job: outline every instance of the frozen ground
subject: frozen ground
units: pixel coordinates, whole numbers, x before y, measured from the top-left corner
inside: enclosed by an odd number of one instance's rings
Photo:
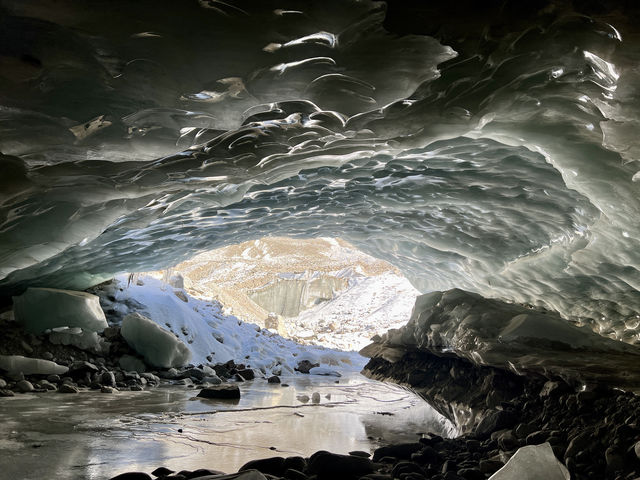
[[[302,375],[285,378],[290,387],[269,384],[262,380],[239,384],[243,396],[238,403],[193,398],[196,392],[185,388],[160,388],[143,392],[122,392],[115,395],[87,392],[76,395],[37,394],[6,399],[8,408],[0,410],[0,478],[38,480],[42,478],[104,480],[123,472],[136,470],[149,472],[161,464],[175,470],[205,468],[233,472],[249,460],[274,456],[308,455],[320,449],[341,453],[357,450],[371,451],[379,446],[382,437],[387,442],[416,441],[419,433],[431,431],[447,436],[455,434],[451,424],[415,395],[399,387],[371,381],[357,374],[348,374],[337,385],[334,378]],[[315,391],[320,395],[320,403],[304,402],[303,394],[311,398]]]

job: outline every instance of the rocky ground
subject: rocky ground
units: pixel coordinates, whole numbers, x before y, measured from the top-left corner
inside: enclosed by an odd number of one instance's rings
[[[365,452],[351,452],[347,455],[320,451],[308,458],[296,457],[276,457],[248,462],[237,474],[226,475],[215,470],[205,470],[173,472],[161,467],[150,473],[132,472],[119,475],[111,480],[142,479],[259,480],[279,478],[289,480],[357,480],[482,480],[488,478],[505,465],[520,447],[549,444],[555,457],[564,463],[574,480],[601,479],[630,480],[640,478],[640,400],[635,394],[607,388],[575,388],[558,379],[526,378],[496,368],[476,366],[465,360],[410,351],[393,364],[380,358],[372,359],[364,371],[368,376],[382,380],[390,380],[413,388],[444,414],[459,421],[464,432],[460,437],[450,439],[427,433],[418,442],[383,446],[370,455]],[[542,469],[532,478],[549,479],[549,473]]]
[[[13,396],[18,393],[41,392],[78,393],[83,390],[100,390],[104,393],[114,393],[121,390],[137,391],[167,383],[194,388],[220,384],[226,381],[241,381],[253,379],[257,373],[246,365],[231,361],[214,365],[190,365],[180,368],[158,369],[138,372],[134,367],[143,366],[137,370],[146,370],[142,359],[129,346],[121,336],[119,327],[110,327],[101,334],[108,343],[108,352],[99,356],[72,346],[52,343],[46,335],[35,335],[27,333],[16,322],[4,321],[0,325],[3,335],[0,345],[0,355],[17,355],[51,361],[69,369],[65,374],[24,374],[20,372],[0,372],[0,397]],[[302,371],[307,363],[301,362]]]

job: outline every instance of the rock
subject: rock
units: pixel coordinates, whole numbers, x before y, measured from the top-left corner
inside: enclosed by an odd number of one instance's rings
[[[100,378],[100,382],[103,386],[114,387],[116,386],[116,381],[114,373],[110,371],[106,371],[101,374]]]
[[[309,369],[308,373],[314,375],[330,376],[337,377],[341,377],[342,375],[337,371],[333,369],[331,369],[327,367],[316,366]]]
[[[267,379],[268,383],[275,384],[280,384],[281,382],[280,378],[276,375],[273,375]]]
[[[42,354],[42,358],[45,360],[52,361],[53,359],[54,358],[52,353],[48,351],[47,351]]]
[[[133,385],[131,386],[130,387],[130,391],[142,391],[145,389],[142,386],[138,385]]]
[[[60,376],[56,374],[52,374],[47,376],[47,381],[48,381],[55,384],[60,382],[61,380]]]
[[[24,325],[25,330],[38,335],[48,329],[63,327],[78,327],[86,331],[101,332],[108,326],[104,313],[100,305],[98,297],[89,293],[49,288],[38,288],[30,287],[21,296],[13,297],[15,318]]]
[[[120,335],[120,327],[114,326],[112,327],[108,327],[104,329],[103,334],[103,335],[106,339],[111,341],[117,339]]]
[[[487,474],[491,474],[503,467],[504,462],[496,458],[491,458],[489,459],[484,459],[480,460],[479,465],[479,470],[483,473]]]
[[[283,476],[285,469],[285,459],[282,457],[272,457],[268,458],[250,461],[242,466],[238,471],[241,472],[247,470],[254,469],[259,471],[264,474],[273,475],[279,477]]]
[[[34,386],[28,381],[26,380],[22,380],[18,382],[17,381],[16,387],[20,392],[25,393],[30,392],[34,390]]]
[[[152,475],[156,477],[166,476],[171,474],[175,472],[165,467],[159,467],[157,468],[151,472]]]
[[[308,473],[312,475],[317,475],[319,480],[339,478],[358,478],[362,476],[375,471],[374,465],[372,461],[366,458],[354,456],[334,454],[326,451],[320,451],[315,453],[310,457],[307,468]]]
[[[63,393],[79,393],[79,388],[75,386],[68,383],[62,383],[58,388],[58,392]]]
[[[309,477],[302,472],[298,470],[290,468],[291,469],[287,469],[284,473],[284,478],[288,480],[305,480]]]
[[[462,478],[466,480],[485,480],[485,476],[479,469],[475,468],[462,468],[457,471],[457,475]]]
[[[57,387],[53,384],[46,380],[41,380],[39,383],[40,388],[44,388],[45,390],[52,391],[57,390]]]
[[[123,355],[118,361],[119,366],[126,371],[133,371],[142,373],[146,371],[146,366],[144,362],[140,359],[130,355]]]
[[[191,352],[186,345],[172,334],[158,325],[154,322],[138,313],[126,315],[122,321],[121,334],[132,348],[143,357],[147,363],[153,366],[164,368],[183,366],[188,363],[191,356]]]
[[[217,375],[212,375],[214,376],[207,376],[202,379],[203,382],[214,385],[219,385],[223,382],[222,381]]]
[[[236,373],[241,376],[244,380],[253,380],[255,377],[255,373],[253,369],[251,369],[245,368],[247,369],[238,370]]]
[[[410,459],[412,454],[422,450],[426,447],[421,443],[404,443],[400,444],[385,446],[379,448],[374,451],[373,458],[374,463],[383,457],[389,456],[401,459],[408,460]]]
[[[240,399],[240,391],[238,385],[231,385],[227,384],[225,385],[220,385],[203,388],[198,394],[197,397],[213,399]]]
[[[586,448],[591,445],[592,441],[593,429],[587,429],[576,435],[571,439],[568,445],[565,453],[565,457],[575,457],[578,453]]]
[[[495,431],[512,427],[517,422],[518,418],[516,414],[510,411],[502,410],[496,410],[485,416],[476,428],[475,434],[478,439],[483,440],[489,437]]]
[[[180,373],[179,378],[190,378],[195,379],[199,381],[203,379],[206,375],[204,371],[196,368],[190,368]]]
[[[635,454],[638,460],[640,460],[640,440],[637,442],[636,442],[633,448]]]
[[[187,296],[184,291],[178,290],[174,290],[174,294],[181,300],[186,303],[189,301]]]
[[[0,378],[0,388],[5,388],[7,386],[7,382],[4,379]]]
[[[39,374],[37,375],[64,374],[69,370],[68,367],[60,365],[56,363],[47,360],[31,358],[17,355],[0,355],[0,369],[7,371],[11,374],[20,373],[26,375]]]
[[[158,467],[150,474],[154,476],[155,477],[164,477],[168,475],[170,475],[175,472],[174,471],[169,469],[166,467]]]
[[[365,458],[370,458],[371,456],[371,454],[367,452],[363,451],[351,451],[347,453],[353,456],[357,456]]]
[[[309,374],[310,369],[312,368],[319,367],[320,365],[316,363],[316,364],[312,363],[308,360],[304,360],[300,361],[295,369],[297,371],[304,374]]]
[[[117,391],[118,390],[110,386],[102,386],[100,390],[101,390],[101,393],[109,393],[109,394],[113,393]]]
[[[311,399],[312,403],[318,404],[319,402],[320,404],[320,395],[318,392],[314,392],[312,395]]]
[[[623,469],[624,465],[624,458],[623,454],[613,447],[609,447],[605,452],[605,460],[608,472],[615,472]]]
[[[570,386],[563,382],[553,381],[547,381],[543,386],[539,394],[540,398],[546,398],[552,396],[558,397],[563,394],[571,392],[572,390]]]
[[[0,388],[0,397],[11,397],[15,396],[14,392],[8,389],[4,388]]]
[[[110,480],[152,480],[152,477],[145,473],[141,472],[128,472],[116,476],[111,478]]]
[[[393,478],[404,478],[400,475],[405,475],[411,473],[416,473],[423,477],[425,476],[425,471],[421,467],[414,463],[409,461],[400,461],[394,465],[391,473]]]

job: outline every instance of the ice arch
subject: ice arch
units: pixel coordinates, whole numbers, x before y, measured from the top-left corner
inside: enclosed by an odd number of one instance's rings
[[[637,139],[637,75],[632,63],[639,50],[633,27],[623,22],[624,15],[583,14],[562,3],[546,3],[525,12],[503,8],[473,17],[473,8],[451,26],[443,13],[432,18],[432,35],[391,33],[385,4],[374,2],[320,2],[302,6],[295,2],[137,2],[98,12],[87,10],[80,1],[52,11],[46,3],[3,2],[2,69],[0,231],[0,288],[6,296],[31,285],[83,288],[122,271],[147,270],[169,266],[199,251],[269,235],[343,237],[364,251],[396,264],[424,291],[459,287],[491,297],[537,305],[592,325],[598,333],[637,343],[640,303]],[[415,13],[392,2],[389,13],[395,24]]]

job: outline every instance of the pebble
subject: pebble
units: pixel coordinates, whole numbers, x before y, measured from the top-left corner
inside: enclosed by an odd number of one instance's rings
[[[79,388],[69,383],[63,383],[58,387],[58,391],[61,393],[79,393]]]
[[[34,390],[34,387],[31,382],[30,382],[26,380],[21,380],[16,383],[16,387],[19,392],[25,393],[30,392]]]

